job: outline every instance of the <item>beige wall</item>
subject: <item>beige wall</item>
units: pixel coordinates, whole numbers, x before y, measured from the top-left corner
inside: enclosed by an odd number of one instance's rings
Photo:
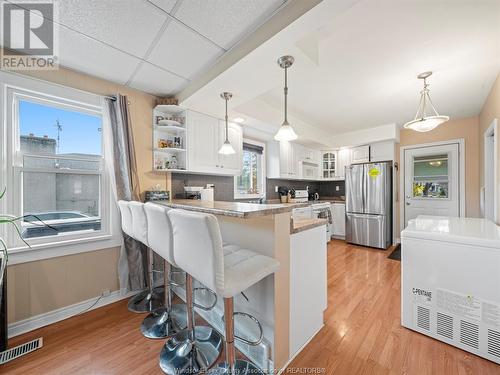
[[[484,186],[484,134],[487,129],[495,118],[500,121],[500,74],[499,74],[491,89],[489,94],[479,115],[479,141],[480,163],[479,170],[480,168],[480,187]],[[500,159],[497,165],[498,170],[497,173],[498,178],[497,185],[500,185]],[[500,199],[497,208],[497,218],[500,218]],[[500,221],[496,223],[500,225]]]
[[[463,138],[465,141],[465,174],[466,178],[465,187],[466,216],[471,217],[479,217],[480,212],[479,205],[479,194],[480,190],[479,177],[479,117],[472,117],[463,119],[451,120],[443,124],[434,130],[429,132],[421,133],[406,129],[402,129],[400,133],[400,143],[396,151],[397,158],[400,166],[399,174],[404,174],[404,166],[399,163],[400,147],[404,146],[459,139]],[[404,203],[404,199],[398,197],[399,205],[396,216],[397,223],[399,223],[400,205]],[[400,196],[404,192],[399,192]]]
[[[15,322],[98,296],[105,290],[115,291],[119,289],[117,272],[118,248],[108,249],[9,266],[8,273],[9,323]],[[25,72],[24,74],[48,81],[102,95],[122,94],[128,97],[130,104],[130,111],[134,132],[134,138],[141,192],[151,189],[156,183],[165,188],[167,181],[165,174],[152,172],[152,110],[156,100],[154,96],[107,81],[65,69],[54,71],[45,71]]]

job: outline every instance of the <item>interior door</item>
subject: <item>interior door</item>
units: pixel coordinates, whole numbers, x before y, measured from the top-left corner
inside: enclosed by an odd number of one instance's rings
[[[460,179],[459,156],[459,143],[450,143],[452,144],[408,149],[404,152],[405,167],[404,178],[404,223],[406,228],[408,221],[420,215],[447,216],[460,216],[460,195],[459,183]]]

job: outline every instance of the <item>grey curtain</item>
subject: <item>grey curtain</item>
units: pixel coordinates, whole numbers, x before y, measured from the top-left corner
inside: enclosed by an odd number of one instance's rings
[[[112,143],[112,155],[113,159],[115,180],[118,200],[140,200],[140,191],[134,147],[132,126],[130,118],[128,102],[127,97],[117,94],[115,100],[109,98],[105,98],[105,108],[109,122],[113,140]],[[145,273],[146,249],[144,245],[130,237],[124,234],[124,239],[120,254],[118,269],[121,289],[126,288],[129,290],[140,290],[146,287]]]

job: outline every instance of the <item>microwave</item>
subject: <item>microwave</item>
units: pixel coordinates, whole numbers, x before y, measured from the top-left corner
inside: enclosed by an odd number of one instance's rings
[[[307,179],[318,179],[319,177],[319,165],[315,163],[308,161],[302,161],[302,178]]]

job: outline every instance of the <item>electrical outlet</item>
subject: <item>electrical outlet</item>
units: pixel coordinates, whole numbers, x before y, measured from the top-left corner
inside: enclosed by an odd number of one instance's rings
[[[275,186],[275,191],[277,194],[278,190],[278,186]]]
[[[110,295],[111,293],[109,289],[105,289],[107,290],[103,290],[101,294],[102,297],[106,297]]]
[[[337,185],[335,188],[336,191],[339,191],[340,189],[341,188]]]

